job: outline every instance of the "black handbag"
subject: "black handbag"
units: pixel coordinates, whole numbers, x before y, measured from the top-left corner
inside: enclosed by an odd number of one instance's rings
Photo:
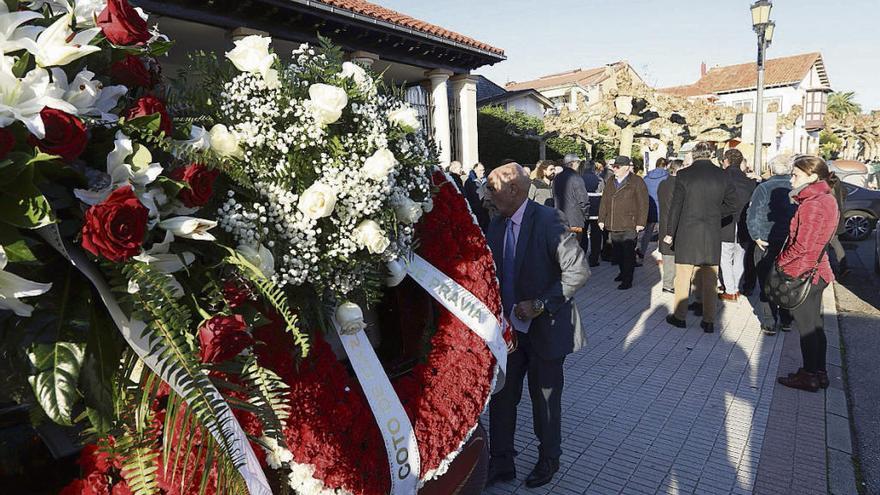
[[[775,260],[764,284],[764,292],[769,301],[783,309],[790,310],[797,308],[805,302],[811,288],[813,279],[818,269],[819,264],[827,249],[828,242],[819,254],[815,266],[794,278],[783,271]]]

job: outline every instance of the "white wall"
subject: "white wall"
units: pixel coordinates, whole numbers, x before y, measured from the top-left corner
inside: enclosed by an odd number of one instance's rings
[[[507,112],[520,111],[534,117],[543,118],[546,107],[533,97],[527,96],[521,96],[508,101],[506,107]]]

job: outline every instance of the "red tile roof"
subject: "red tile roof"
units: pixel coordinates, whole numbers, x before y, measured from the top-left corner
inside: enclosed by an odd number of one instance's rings
[[[505,87],[508,91],[514,91],[524,89],[541,89],[572,84],[578,84],[585,87],[598,83],[607,78],[606,69],[608,66],[585,69],[577,69],[570,71],[543,76],[537,79],[523,82],[511,82],[506,84]],[[626,62],[621,61],[609,65],[613,67],[618,68],[626,65]]]
[[[375,19],[436,36],[482,50],[503,56],[504,50],[433,24],[417,19],[387,8],[362,0],[320,0],[320,2],[332,7],[346,10]]]
[[[661,92],[687,97],[694,96],[752,90],[756,88],[756,63],[741,64],[712,68],[694,84],[657,89]],[[821,54],[816,52],[765,60],[765,86],[769,87],[790,85],[800,83],[807,75],[813,66],[817,64],[822,85],[826,87],[830,87]]]

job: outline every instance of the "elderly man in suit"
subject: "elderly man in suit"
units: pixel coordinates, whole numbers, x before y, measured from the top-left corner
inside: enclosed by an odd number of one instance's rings
[[[537,487],[549,483],[558,469],[561,452],[561,396],[563,384],[563,363],[566,355],[580,349],[585,341],[578,314],[572,300],[576,291],[584,285],[589,275],[587,260],[575,237],[557,211],[527,199],[530,181],[520,164],[512,163],[498,167],[490,173],[487,186],[498,214],[490,223],[487,239],[494,256],[500,280],[503,313],[516,331],[518,346],[508,357],[506,380],[503,389],[494,395],[490,403],[490,462],[488,484],[516,479],[514,446],[517,406],[521,398],[524,378],[528,373],[534,431],[540,443],[538,462],[526,480],[526,486]]]
[[[700,291],[703,306],[701,328],[708,333],[714,332],[714,321],[717,295],[718,268],[721,258],[721,238],[722,218],[737,212],[735,188],[727,176],[711,159],[714,154],[714,146],[705,142],[699,142],[693,150],[694,164],[678,172],[663,241],[674,247],[676,268],[674,286],[674,314],[668,315],[666,319],[669,324],[681,328],[686,328],[686,318],[691,281],[695,273],[698,278],[696,284]]]

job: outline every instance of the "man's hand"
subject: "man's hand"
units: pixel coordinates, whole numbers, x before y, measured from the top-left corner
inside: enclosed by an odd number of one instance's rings
[[[670,245],[671,245],[673,241],[673,239],[671,235],[666,235],[665,237],[664,235],[663,242]]]
[[[637,232],[641,232],[646,228],[643,226],[636,226],[636,230]]]
[[[605,230],[605,224],[601,222],[599,222],[598,225],[601,230]]]
[[[755,242],[756,245],[763,250],[766,250],[768,246],[769,245],[767,241],[759,239],[756,239]]]
[[[534,310],[534,303],[531,299],[526,301],[523,301],[517,304],[514,309],[514,314],[519,320],[524,321],[529,321],[535,318],[540,314]]]

